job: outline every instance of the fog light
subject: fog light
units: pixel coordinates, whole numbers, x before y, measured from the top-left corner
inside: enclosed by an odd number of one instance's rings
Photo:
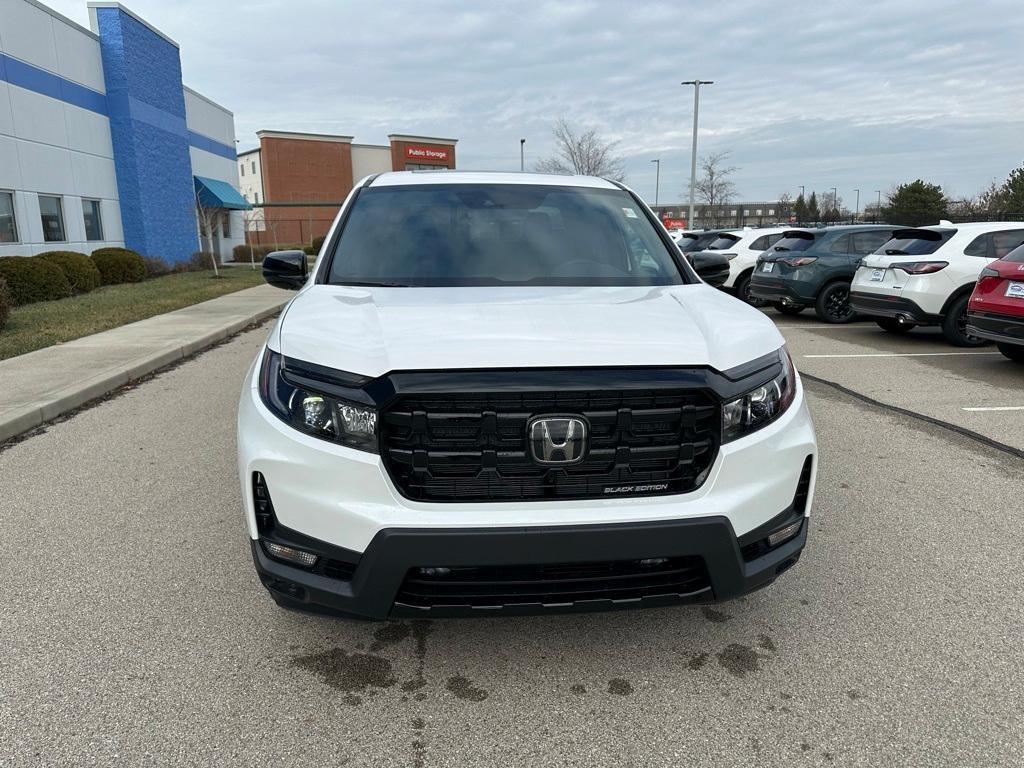
[[[640,560],[639,565],[646,568],[655,567],[666,564],[669,558],[661,557],[659,558],[649,558]]]
[[[770,547],[776,546],[794,537],[799,531],[803,521],[798,520],[774,532],[768,536],[768,542]]]
[[[294,548],[269,541],[264,541],[263,544],[268,554],[273,558],[308,568],[316,564],[318,557],[317,555]]]
[[[446,576],[451,574],[451,569],[446,567],[422,567],[418,569],[419,576],[432,577]]]

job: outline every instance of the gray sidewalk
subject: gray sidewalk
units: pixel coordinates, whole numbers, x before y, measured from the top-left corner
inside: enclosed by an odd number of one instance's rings
[[[265,284],[79,339],[39,350],[0,362],[0,442],[22,433],[151,372],[204,349],[254,323],[277,313],[294,294]]]

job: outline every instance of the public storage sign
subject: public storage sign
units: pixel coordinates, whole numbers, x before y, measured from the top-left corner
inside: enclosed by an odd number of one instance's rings
[[[431,147],[419,145],[407,145],[405,148],[405,158],[411,160],[423,160],[439,162],[447,162],[449,159],[449,150],[446,148]]]

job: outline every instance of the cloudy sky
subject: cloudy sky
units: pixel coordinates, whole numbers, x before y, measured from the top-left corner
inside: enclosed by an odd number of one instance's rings
[[[364,143],[385,143],[388,132],[458,137],[457,164],[466,169],[519,169],[519,138],[526,137],[527,165],[551,152],[550,125],[558,115],[620,142],[630,185],[653,201],[655,158],[661,158],[661,202],[680,200],[688,183],[693,91],[679,81],[698,78],[716,81],[701,92],[699,153],[730,151],[739,195],[748,200],[773,198],[785,191],[838,189],[851,207],[858,187],[862,203],[897,183],[920,177],[939,183],[953,195],[970,195],[1024,161],[1024,14],[1020,0],[841,2],[613,2],[562,0],[555,2],[267,0],[126,0],[125,4],[181,44],[185,83],[234,110],[240,149],[256,146],[255,131],[262,128],[349,134]],[[50,6],[87,26],[85,0],[45,0]]]

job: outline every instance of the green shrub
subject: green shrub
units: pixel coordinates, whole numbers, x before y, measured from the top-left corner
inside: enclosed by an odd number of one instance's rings
[[[9,313],[12,301],[11,300],[10,292],[5,281],[0,277],[0,331],[5,326]]]
[[[159,257],[143,257],[146,268],[148,278],[159,277],[170,273],[174,270],[166,261]]]
[[[35,258],[43,259],[55,265],[63,271],[73,294],[80,294],[89,292],[99,287],[101,279],[99,271],[91,259],[83,253],[68,251],[52,251],[39,254]]]
[[[49,261],[32,257],[10,256],[12,257],[0,257],[0,276],[7,284],[10,293],[12,306],[16,306],[67,297],[71,292],[67,277],[59,267]]]
[[[102,284],[107,285],[131,282],[139,282],[145,279],[147,275],[146,263],[141,255],[129,249],[113,247],[98,249],[92,253],[91,258],[100,272]]]

